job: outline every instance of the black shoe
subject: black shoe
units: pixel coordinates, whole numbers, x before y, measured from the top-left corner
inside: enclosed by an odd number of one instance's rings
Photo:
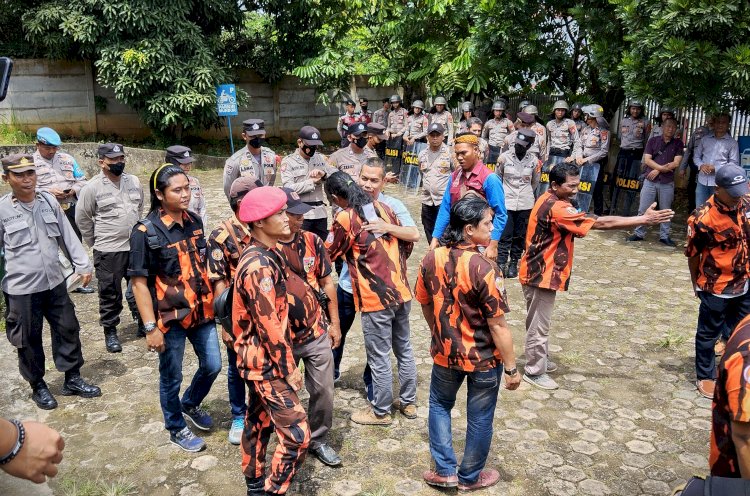
[[[342,461],[341,459],[334,449],[328,445],[324,443],[315,448],[310,450],[320,461],[326,465],[331,466],[336,466],[341,465]]]
[[[118,337],[116,329],[109,329],[105,331],[105,343],[107,351],[111,353],[118,353],[122,351],[121,344]]]
[[[73,292],[81,294],[92,294],[96,292],[96,289],[88,286],[84,287],[80,287],[74,290]]]
[[[503,262],[499,262],[497,263],[498,267],[502,273],[503,277],[507,278],[507,274],[508,268],[507,261]]]
[[[99,387],[89,384],[83,380],[81,376],[77,374],[68,376],[66,373],[66,378],[61,393],[65,396],[77,395],[86,398],[92,398],[101,396],[101,391]]]
[[[43,381],[32,387],[33,389],[31,398],[37,405],[40,409],[47,410],[52,410],[58,407],[58,403],[50,391],[47,385]]]
[[[625,239],[627,240],[625,241],[632,242],[636,242],[643,241],[644,239],[644,238],[637,235],[638,234],[634,234]]]
[[[247,489],[247,496],[266,496],[266,493],[264,489],[265,482],[263,478],[251,478],[245,477]]]
[[[669,247],[674,247],[676,246],[675,242],[668,237],[664,239],[660,239],[660,242],[665,245]]]
[[[517,278],[518,276],[518,262],[513,260],[511,260],[510,264],[509,262],[506,278],[511,279]]]

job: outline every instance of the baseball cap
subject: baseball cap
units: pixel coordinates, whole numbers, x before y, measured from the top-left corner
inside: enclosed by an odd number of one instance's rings
[[[36,168],[33,157],[28,154],[17,153],[15,154],[9,155],[1,159],[3,171],[4,173],[13,172],[21,173],[30,170],[35,170]]]
[[[522,144],[525,148],[529,148],[534,142],[536,138],[536,133],[529,129],[524,128],[519,130],[516,138],[515,143]]]
[[[358,135],[364,132],[367,132],[368,130],[367,124],[363,122],[359,122],[349,126],[348,133],[354,135]]]
[[[302,215],[308,212],[313,209],[313,207],[303,202],[300,198],[299,194],[289,188],[281,188],[286,195],[286,200],[287,212],[296,215]]]
[[[192,154],[192,150],[187,147],[179,145],[175,145],[167,148],[165,160],[171,163],[186,164],[193,163],[195,160]]]
[[[718,169],[715,179],[716,185],[726,190],[729,195],[735,198],[743,196],[749,192],[748,188],[746,172],[742,167],[731,165],[726,165]]]
[[[375,135],[378,139],[383,140],[387,139],[384,133],[386,127],[377,123],[367,123],[367,129],[369,133]]]
[[[263,186],[262,182],[258,179],[248,176],[240,176],[231,183],[229,195],[230,199],[238,198],[243,196],[255,188]]]
[[[103,157],[112,158],[121,157],[125,155],[125,153],[123,145],[116,143],[106,143],[98,146],[97,153],[99,157]]]
[[[264,219],[282,210],[286,204],[287,200],[287,196],[280,188],[269,186],[262,186],[250,190],[241,201],[238,216],[241,221],[248,223]]]
[[[47,127],[42,127],[37,130],[37,142],[45,145],[54,146],[61,146],[61,139],[58,133],[51,128]]]
[[[263,119],[248,119],[243,122],[243,132],[248,136],[253,136],[258,135],[265,134],[265,125]]]
[[[445,129],[443,125],[440,123],[434,123],[428,126],[428,134],[437,133],[441,134],[441,135],[445,133]]]
[[[536,121],[533,115],[525,112],[520,112],[517,114],[517,118],[521,120],[521,122],[525,123],[526,124],[532,124]]]
[[[324,145],[320,137],[320,133],[318,129],[312,126],[305,126],[300,129],[299,138],[302,139],[304,144],[309,146],[320,145]]]

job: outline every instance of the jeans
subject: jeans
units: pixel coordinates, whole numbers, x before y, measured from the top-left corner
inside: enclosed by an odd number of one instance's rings
[[[232,418],[244,417],[247,410],[246,398],[245,381],[240,375],[237,366],[237,354],[233,346],[227,346],[227,376],[228,394]]]
[[[200,405],[209,392],[212,385],[221,369],[221,358],[215,324],[211,321],[185,330],[178,326],[173,326],[164,336],[165,351],[159,354],[160,389],[160,401],[165,421],[165,428],[171,432],[181,431],[186,425],[182,412],[182,408],[191,408]],[[199,360],[199,365],[190,385],[185,391],[181,401],[179,395],[182,379],[182,370],[186,339],[190,341]]]
[[[696,203],[696,208],[700,207],[704,203],[707,201],[710,196],[714,194],[715,186],[708,186],[698,182],[696,185],[696,191],[695,195]]]
[[[721,298],[701,290],[698,295],[701,301],[699,309],[698,322],[695,341],[695,357],[696,375],[698,380],[715,379],[716,365],[714,347],[717,340],[721,337],[728,339],[735,327],[744,317],[750,313],[750,293],[732,298]]]
[[[345,343],[348,332],[353,324],[356,314],[356,310],[353,295],[345,291],[337,284],[337,291],[338,311],[340,323],[341,339],[338,348],[333,349],[334,367],[334,377],[340,376],[340,364],[343,356]]]
[[[645,179],[640,193],[640,197],[638,215],[642,215],[654,201],[658,201],[657,205],[659,210],[670,209],[674,198],[674,191],[675,187],[674,182],[666,183],[661,183],[655,182]],[[660,224],[660,239],[663,240],[669,239],[670,235],[671,222],[667,221]],[[634,231],[636,235],[642,238],[646,235],[647,229],[647,225],[640,225]]]
[[[431,454],[435,462],[436,472],[442,476],[458,475],[459,483],[470,484],[477,481],[481,471],[485,466],[492,438],[494,413],[498,397],[503,369],[503,365],[484,371],[466,372],[447,368],[433,364],[430,387],[428,429]],[[457,471],[457,459],[452,445],[451,412],[455,404],[457,393],[465,378],[467,378],[467,425],[465,447],[462,461]]]

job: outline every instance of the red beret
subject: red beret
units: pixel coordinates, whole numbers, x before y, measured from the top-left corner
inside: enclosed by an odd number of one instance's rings
[[[275,214],[284,208],[287,202],[287,195],[282,189],[270,186],[263,186],[254,189],[248,192],[241,201],[239,211],[239,220],[249,223],[264,219]]]

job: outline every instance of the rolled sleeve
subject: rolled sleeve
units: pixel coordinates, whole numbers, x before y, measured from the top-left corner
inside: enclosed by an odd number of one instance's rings
[[[145,229],[141,224],[136,224],[133,229],[130,240],[130,246],[129,261],[127,273],[129,277],[148,277],[150,274],[150,258]]]

